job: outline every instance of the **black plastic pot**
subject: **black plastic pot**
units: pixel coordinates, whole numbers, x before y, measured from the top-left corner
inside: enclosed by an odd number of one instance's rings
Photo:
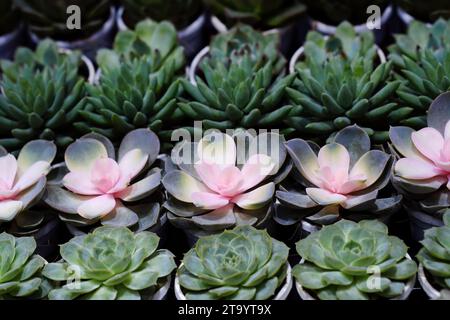
[[[65,242],[69,238],[67,233],[64,227],[58,218],[55,217],[50,219],[43,224],[37,232],[33,235],[36,241],[37,245],[36,253],[40,255],[49,262],[54,261],[58,257],[59,253],[59,245]]]
[[[66,42],[68,41],[56,41],[59,47],[64,49],[73,50],[79,50],[83,52],[89,59],[95,61],[96,57],[97,51],[103,48],[110,48],[112,45],[116,31],[115,23],[116,15],[116,10],[113,6],[111,8],[110,16],[101,29],[86,39],[79,39],[81,40]],[[43,39],[38,36],[30,31],[28,33],[33,45],[37,45]]]
[[[9,33],[8,34],[0,35],[0,59],[8,59],[12,58],[14,54],[16,49],[22,44],[24,37],[24,28],[22,24],[21,25],[16,28],[16,29]]]
[[[411,233],[412,240],[417,242],[424,239],[424,232],[429,229],[433,227],[440,227],[444,225],[443,220],[439,217],[431,215],[422,211],[411,204],[404,204],[404,208],[408,214],[409,218]]]
[[[190,62],[200,50],[206,45],[207,41],[207,31],[206,29],[207,17],[205,13],[203,13],[194,21],[188,26],[182,30],[178,31],[178,36],[180,44],[185,48],[185,54]],[[125,22],[123,18],[124,8],[120,7],[117,14],[116,21],[117,26],[120,32],[129,29]]]

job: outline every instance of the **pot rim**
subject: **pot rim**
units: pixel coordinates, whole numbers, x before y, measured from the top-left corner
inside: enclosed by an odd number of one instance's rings
[[[418,276],[419,284],[420,282],[422,288],[430,299],[435,300],[439,299],[441,295],[439,291],[432,286],[427,277],[425,271],[424,267],[421,262],[419,265],[418,272]]]
[[[289,74],[292,74],[296,72],[295,69],[296,65],[299,60],[304,54],[304,45],[302,45],[302,46],[298,48],[292,56],[289,63]],[[379,59],[381,64],[386,63],[387,59],[385,54],[383,50],[376,44],[375,45],[377,49],[377,55]],[[329,38],[329,36],[325,36],[325,40]]]
[[[292,269],[289,263],[290,262],[286,262],[287,267],[288,267],[287,271],[286,278],[284,281],[285,284],[280,288],[279,288],[278,292],[273,299],[274,300],[286,300],[287,296],[288,296],[292,289],[293,284],[292,273]],[[177,299],[177,300],[184,301],[188,300],[184,294],[181,288],[179,281],[178,272],[175,277],[174,286],[175,295]],[[184,264],[185,263],[181,263],[179,267],[179,268],[183,266]]]
[[[210,51],[210,46],[206,46],[199,52],[197,54],[192,61],[190,66],[187,71],[189,80],[192,85],[197,86],[196,76],[197,70],[200,64],[203,59]]]
[[[330,35],[335,33],[337,28],[337,26],[327,24],[317,20],[311,18],[311,21],[312,29],[324,34]],[[392,4],[388,5],[383,12],[381,19],[381,25],[385,25],[393,15],[394,9]],[[354,26],[357,33],[361,33],[367,31],[376,31],[374,30],[369,30],[369,29],[365,23],[361,23],[363,24],[356,25]]]
[[[201,29],[204,24],[206,20],[206,13],[202,12],[198,17],[187,26],[181,30],[177,30],[178,37],[181,39],[190,35],[200,29]],[[123,31],[131,29],[126,25],[126,24],[123,18],[124,12],[124,6],[120,6],[117,11],[116,19],[116,23],[119,31]]]
[[[400,7],[398,5],[397,10],[397,12],[399,17],[404,24],[407,25],[411,24],[414,20],[418,20],[410,14]],[[428,22],[427,24],[426,22],[426,26],[430,28],[432,27],[432,24]]]
[[[113,6],[111,6],[110,11],[110,15],[101,28],[96,32],[89,37],[88,38],[71,41],[55,40],[58,46],[65,49],[82,48],[86,42],[94,42],[92,43],[98,42],[100,38],[114,28],[115,24],[116,14],[116,8]],[[34,33],[28,28],[28,33],[33,43],[36,44],[44,39]]]
[[[406,283],[403,293],[399,296],[389,299],[390,300],[407,300],[413,289],[416,281],[416,274],[414,274]],[[296,279],[295,281],[295,286],[299,295],[300,296],[302,300],[318,300],[308,293]],[[303,257],[300,262],[300,264],[304,264],[306,260]],[[412,259],[409,254],[406,254],[406,258],[410,260],[412,260]]]
[[[148,300],[164,300],[164,299],[167,295],[171,285],[172,279],[172,274],[169,274],[166,278],[166,280],[163,286],[151,296]]]
[[[215,15],[211,15],[211,16],[210,20],[212,25],[217,32],[223,34],[223,33],[227,33],[230,29],[225,24],[219,17]],[[263,31],[263,34],[266,35],[276,33],[283,33],[293,27],[294,23],[291,23],[287,25],[282,27],[274,28]]]

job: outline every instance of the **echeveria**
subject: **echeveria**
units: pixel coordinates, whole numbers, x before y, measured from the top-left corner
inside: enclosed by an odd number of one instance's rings
[[[173,170],[167,173],[163,179],[163,184],[170,196],[164,207],[170,211],[168,217],[175,225],[185,228],[198,231],[220,231],[225,228],[243,224],[258,225],[266,220],[270,212],[270,206],[275,190],[275,182],[266,180],[278,172],[285,159],[286,155],[282,138],[276,134],[266,134],[256,137],[246,136],[252,142],[244,145],[235,142],[232,136],[216,132],[205,137],[197,143],[187,144],[182,143],[175,149],[172,157],[179,165],[179,170]],[[261,142],[277,143],[270,149],[262,150],[257,147]],[[183,157],[178,159],[176,152],[192,150],[192,157]]]
[[[179,283],[187,299],[192,300],[216,300],[220,299],[231,300],[263,300],[271,298],[286,279],[287,263],[289,248],[284,244],[270,237],[266,231],[261,231],[249,226],[240,226],[231,231],[227,230],[220,234],[200,238],[193,249],[186,254],[183,260],[183,264],[178,271]]]
[[[450,213],[444,214],[444,227],[434,228],[425,231],[425,239],[420,242],[424,246],[418,253],[417,258],[427,271],[432,275],[435,282],[439,285],[441,289],[450,289]]]
[[[124,226],[132,226],[138,223],[141,215],[148,215],[152,210],[153,203],[146,208],[141,205],[129,206],[138,201],[145,199],[155,191],[160,183],[161,176],[160,169],[156,168],[146,172],[150,165],[154,163],[159,152],[160,146],[157,136],[151,131],[147,129],[139,129],[131,132],[124,138],[118,150],[117,161],[115,150],[111,142],[103,136],[96,134],[90,134],[78,140],[69,146],[65,153],[65,164],[69,172],[63,177],[61,185],[55,184],[48,186],[46,195],[44,199],[47,204],[62,213],[60,216],[62,220],[80,225],[90,225],[100,220],[103,225]]]
[[[0,246],[1,250],[0,257],[0,300],[4,299],[19,298],[41,298],[46,296],[50,287],[48,281],[42,279],[41,275],[41,271],[46,261],[38,255],[33,255],[37,245],[33,237],[27,237],[17,238],[4,232],[0,236]]]
[[[300,256],[304,259],[304,263],[294,266],[293,275],[301,286],[316,297],[322,300],[364,300],[378,298],[392,298],[402,295],[405,290],[405,283],[413,277],[417,271],[417,266],[415,262],[406,258],[407,248],[403,241],[396,237],[389,236],[387,226],[375,220],[370,221],[366,220],[358,223],[342,220],[331,226],[327,226],[297,243],[297,250]]]
[[[155,234],[146,231],[135,234],[126,228],[98,227],[93,233],[73,238],[67,243],[61,246],[62,261],[55,263],[48,263],[43,270],[43,275],[51,280],[59,283],[58,287],[49,292],[48,298],[52,300],[68,300],[79,299],[102,300],[131,300],[148,299],[166,282],[167,278],[176,267],[172,253],[166,250],[157,250],[159,239]]]
[[[46,176],[49,171],[56,154],[56,147],[52,142],[41,140],[37,140],[27,143],[21,150],[17,159],[11,154],[8,154],[6,150],[0,146],[0,223],[13,220],[18,214],[26,210],[39,201],[45,189],[46,181]]]
[[[333,223],[344,213],[348,216],[352,214],[368,215],[377,218],[382,218],[384,214],[392,213],[400,206],[401,196],[394,196],[387,198],[381,198],[380,192],[389,182],[393,160],[391,156],[380,150],[371,150],[370,138],[365,131],[356,126],[351,126],[340,131],[335,137],[333,142],[319,149],[318,146],[300,139],[294,139],[287,142],[287,149],[294,162],[296,169],[292,175],[294,182],[291,186],[287,182],[277,194],[277,198],[285,208],[278,206],[276,216],[276,220],[282,224],[292,224],[307,216],[308,220],[321,224]]]

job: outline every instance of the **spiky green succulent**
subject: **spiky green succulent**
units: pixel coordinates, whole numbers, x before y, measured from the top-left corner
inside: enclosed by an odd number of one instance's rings
[[[225,19],[226,24],[233,25],[238,21],[250,24],[256,27],[264,29],[270,29],[282,27],[291,22],[306,11],[306,8],[302,1],[292,0],[276,0],[272,1],[254,0],[232,1],[234,0],[205,0],[206,5],[217,15],[223,19]]]
[[[83,121],[75,123],[75,127],[81,132],[86,133],[93,131],[104,135],[115,142],[120,140],[129,132],[135,129],[148,127],[158,134],[163,141],[170,141],[171,133],[174,126],[182,120],[183,114],[177,107],[177,99],[182,89],[179,83],[178,77],[185,63],[182,47],[178,46],[176,29],[168,22],[157,23],[147,20],[137,24],[135,31],[128,30],[120,32],[117,36],[115,41],[114,50],[102,50],[98,56],[98,61],[101,71],[99,85],[88,85],[90,96],[84,110],[80,112]]]
[[[418,253],[417,258],[427,271],[432,275],[433,279],[438,285],[442,289],[450,290],[450,210],[447,210],[447,213],[443,216],[444,226],[436,228],[436,227],[425,231],[425,238],[421,242],[423,248]]]
[[[396,212],[401,208],[402,196],[390,191],[388,187],[394,161],[393,157],[380,150],[372,149],[369,137],[362,129],[356,126],[351,126],[342,130],[337,134],[332,142],[320,148],[313,143],[300,139],[294,139],[287,142],[286,147],[295,165],[295,169],[291,173],[290,178],[282,182],[280,190],[275,193],[280,203],[276,205],[275,220],[282,225],[294,225],[304,220],[317,225],[326,225],[334,223],[343,217],[350,220],[359,221],[363,219],[378,219],[382,221]]]
[[[159,242],[159,236],[149,232],[142,232],[134,234],[126,228],[99,227],[89,234],[73,238],[67,243],[61,246],[60,252],[63,259],[59,262],[46,264],[42,274],[49,279],[56,282],[56,288],[50,291],[48,296],[49,300],[73,300],[77,299],[100,300],[143,300],[151,298],[160,287],[167,282],[167,278],[176,267],[172,253],[167,250],[157,250]]]
[[[10,32],[17,26],[18,16],[17,11],[14,5],[14,0],[5,0],[0,2],[0,36]]]
[[[6,233],[0,233],[0,240],[1,256],[0,263],[0,300],[7,299],[37,299],[44,298],[47,294],[51,287],[49,282],[41,277],[41,272],[46,262],[43,258],[38,255],[34,254],[36,247],[36,243],[33,237],[26,237],[18,238]]]
[[[410,119],[413,109],[408,107],[399,107],[394,101],[395,92],[400,85],[400,81],[391,81],[392,62],[386,63],[378,56],[373,34],[369,31],[358,35],[350,24],[345,22],[338,27],[335,35],[327,38],[315,32],[309,33],[304,48],[303,56],[296,66],[297,78],[287,92],[291,102],[297,106],[299,114],[286,120],[289,126],[294,127],[299,133],[308,135],[322,142],[341,129],[353,124],[357,124],[368,132],[373,142],[380,143],[385,142],[388,138],[389,125],[411,122],[415,119]]]
[[[278,288],[282,286],[286,278],[289,249],[286,245],[270,237],[266,231],[261,231],[249,226],[242,226],[231,230],[227,230],[220,234],[201,238],[191,250],[184,256],[183,264],[178,270],[177,275],[183,292],[188,300],[264,300],[269,299],[275,295]]]
[[[444,18],[450,18],[450,4],[448,1],[436,0],[425,1],[403,0],[396,0],[396,2],[402,9],[406,11],[415,18],[421,20],[425,22],[429,22],[434,21],[441,17]]]
[[[219,35],[212,42],[209,55],[203,58],[197,71],[196,84],[190,83],[186,79],[182,80],[183,87],[190,97],[184,102],[179,103],[180,109],[193,120],[202,121],[204,128],[230,129],[241,128],[280,128],[284,118],[291,114],[295,114],[295,109],[291,106],[282,106],[285,90],[294,80],[295,75],[284,77],[283,67],[286,62],[276,47],[280,37],[276,34],[263,35],[248,26],[239,25],[228,34]],[[289,132],[288,128],[283,133]]]
[[[17,53],[15,63],[2,62],[3,77],[0,85],[4,94],[0,96],[0,144],[11,152],[18,150],[29,141],[37,139],[54,140],[58,147],[64,147],[74,140],[75,134],[72,124],[78,117],[78,111],[84,107],[85,85],[85,79],[81,76],[82,64],[81,55],[77,52],[63,53],[58,51],[56,44],[50,41],[44,41],[39,46],[35,54],[26,49],[20,49]]]
[[[400,34],[395,36],[397,42],[389,48],[390,54],[389,59],[394,63],[398,73],[396,77],[403,82],[397,92],[403,106],[413,109],[418,116],[415,121],[407,121],[404,125],[418,129],[426,126],[426,113],[433,100],[442,93],[447,92],[450,88],[450,22],[440,19],[430,27],[423,23],[418,21],[413,21],[410,25],[406,34]]]
[[[327,0],[302,0],[308,8],[308,14],[312,16],[315,19],[324,23],[333,25],[337,25],[344,21],[348,21],[354,24],[364,24],[368,17],[367,8],[372,5],[376,5],[383,9],[389,4],[389,0],[345,0],[341,1]]]
[[[23,14],[24,18],[28,24],[31,31],[42,38],[49,37],[58,40],[75,40],[87,38],[94,33],[100,30],[102,26],[108,18],[110,14],[111,0],[55,0],[51,1],[41,0],[15,0]],[[68,6],[76,5],[81,9],[82,19],[82,28],[72,30],[67,27],[67,20],[68,16],[67,12]]]
[[[124,20],[126,24],[132,27],[140,21],[146,18],[149,18],[156,21],[161,21],[166,20],[170,21],[180,30],[188,26],[199,14],[201,12],[202,4],[202,0],[173,0],[169,1],[161,0],[121,0],[120,2],[124,7]]]
[[[388,235],[388,229],[385,225],[377,221],[362,221],[358,223],[343,220],[333,225],[328,226],[300,241],[296,245],[297,251],[305,262],[294,267],[293,274],[299,284],[317,299],[324,300],[364,300],[384,298],[393,298],[403,295],[406,285],[412,286],[411,280],[417,272],[417,266],[415,262],[406,258],[407,248],[403,241],[396,237]]]

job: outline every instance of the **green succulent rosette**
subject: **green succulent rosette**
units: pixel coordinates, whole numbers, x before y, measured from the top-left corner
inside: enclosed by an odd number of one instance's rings
[[[264,300],[272,298],[285,281],[288,267],[287,263],[289,248],[284,244],[270,237],[266,231],[261,231],[249,226],[241,226],[231,230],[227,230],[220,234],[200,238],[194,247],[184,256],[183,264],[178,270],[177,276],[183,292],[188,300]]]

